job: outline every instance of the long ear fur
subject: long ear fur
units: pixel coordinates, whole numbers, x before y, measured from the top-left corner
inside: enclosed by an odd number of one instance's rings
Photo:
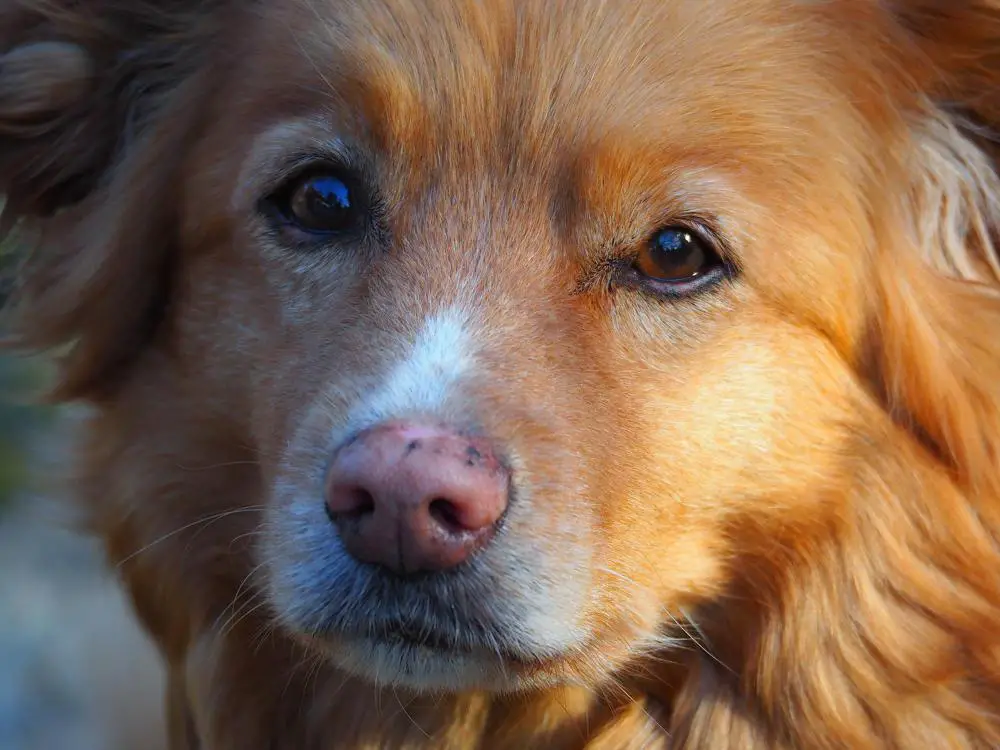
[[[904,170],[911,186],[908,202],[898,210],[887,209],[896,223],[880,262],[876,337],[879,377],[892,410],[949,466],[958,482],[973,496],[990,498],[990,509],[1000,501],[1000,343],[1000,149],[1000,5],[994,0],[895,0],[891,4],[903,33],[898,47],[909,53],[903,63],[911,72],[920,90],[918,111],[912,114],[912,135],[905,149]]]
[[[146,0],[0,0],[0,192],[4,197],[4,228],[18,227],[9,240],[24,248],[27,256],[16,281],[13,324],[16,343],[34,349],[61,348],[65,353],[56,398],[91,396],[113,381],[154,325],[166,278],[173,232],[174,178],[180,159],[162,159],[162,153],[180,154],[191,136],[207,85],[206,61],[221,1],[204,3],[193,0],[154,3]]]

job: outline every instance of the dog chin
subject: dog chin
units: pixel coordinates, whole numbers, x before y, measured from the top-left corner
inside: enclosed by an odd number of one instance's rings
[[[500,693],[507,693],[542,687],[557,682],[554,676],[547,676],[542,661],[529,661],[502,655],[483,649],[463,651],[449,650],[397,639],[383,639],[351,635],[340,635],[325,641],[323,649],[338,667],[355,676],[378,685],[386,685],[423,693],[450,693],[478,690]]]

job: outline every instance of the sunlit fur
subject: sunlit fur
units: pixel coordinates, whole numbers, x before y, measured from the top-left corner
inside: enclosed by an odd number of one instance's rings
[[[63,359],[55,398],[88,400],[95,412],[83,435],[75,491],[168,665],[172,747],[241,750],[272,748],[980,748],[1000,746],[1000,263],[995,249],[1000,235],[1000,5],[994,0],[493,0],[209,0],[0,0],[0,185],[13,238],[30,252],[19,272],[12,332],[25,349],[57,349]],[[392,584],[348,558],[322,510],[322,472],[340,441],[381,420],[417,416],[486,435],[511,465],[515,498],[494,542],[453,577]],[[378,193],[376,230],[309,250],[270,230],[257,206],[303,154],[345,160]],[[610,269],[661,227],[686,219],[710,222],[737,274],[694,298],[660,299],[618,281]],[[346,632],[399,613],[422,617],[471,652],[460,657]]]

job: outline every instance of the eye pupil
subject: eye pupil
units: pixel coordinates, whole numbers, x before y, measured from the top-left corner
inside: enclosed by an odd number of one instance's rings
[[[288,218],[305,230],[317,232],[334,232],[349,229],[356,219],[355,203],[350,189],[344,180],[334,175],[323,174],[310,177],[300,181],[293,187],[288,200],[287,211]]]
[[[711,269],[717,258],[705,242],[692,232],[682,227],[668,227],[655,233],[645,248],[640,252],[636,265],[642,275],[655,281],[672,282],[682,282],[699,276]]]

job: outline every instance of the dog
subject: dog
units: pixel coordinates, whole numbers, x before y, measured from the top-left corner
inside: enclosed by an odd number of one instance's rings
[[[983,748],[1000,746],[1000,140],[1000,5],[994,0],[489,0],[171,0],[4,0],[0,5],[0,182],[10,240],[23,249],[10,321],[14,344],[60,357],[52,398],[90,405],[72,488],[166,666],[169,746],[218,750],[278,748]]]

